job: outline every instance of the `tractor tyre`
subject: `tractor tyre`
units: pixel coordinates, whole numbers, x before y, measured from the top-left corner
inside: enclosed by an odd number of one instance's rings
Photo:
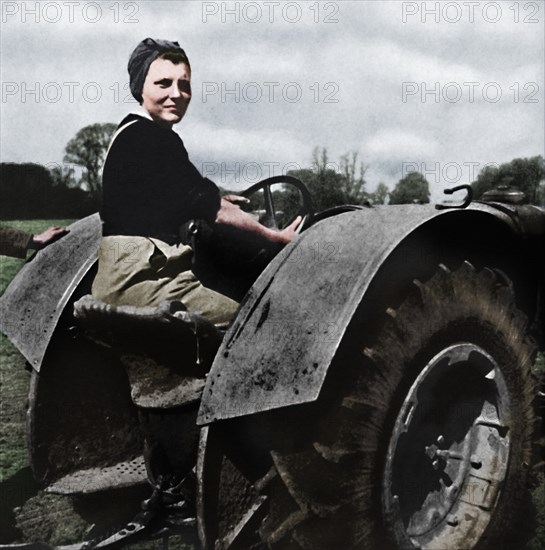
[[[221,423],[210,427],[207,445],[215,448],[215,480],[222,480],[222,464],[227,464],[242,479],[224,493],[232,495],[246,483],[246,494],[253,494],[254,512],[240,512],[237,536],[225,536],[230,530],[216,525],[205,538],[209,548],[254,548],[330,550],[334,549],[465,550],[520,547],[520,539],[509,538],[520,526],[516,520],[524,506],[537,421],[533,405],[536,392],[531,370],[537,349],[527,334],[527,318],[517,309],[511,283],[502,272],[485,269],[478,272],[466,261],[453,272],[442,265],[426,283],[415,280],[402,300],[379,318],[365,319],[364,302],[351,324],[316,402],[254,417],[245,441],[219,446],[230,451],[221,455],[218,445]],[[214,517],[220,517],[227,506],[232,512],[237,505],[235,497],[222,503],[221,491],[214,504]],[[253,432],[269,452],[247,450]],[[251,451],[262,468],[249,467]],[[214,524],[209,514],[206,525]]]

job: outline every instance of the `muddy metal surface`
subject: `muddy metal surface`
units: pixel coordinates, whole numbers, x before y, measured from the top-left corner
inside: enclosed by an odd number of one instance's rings
[[[29,468],[25,467],[0,484],[1,503],[0,508],[0,544],[44,542],[53,546],[67,545],[111,534],[130,521],[139,510],[139,503],[149,495],[149,487],[143,485],[78,497],[48,494],[40,490],[33,478]],[[137,542],[127,541],[126,548],[138,550],[171,548],[192,549],[197,547],[196,533],[194,528],[188,528],[186,534],[169,537],[163,537]]]

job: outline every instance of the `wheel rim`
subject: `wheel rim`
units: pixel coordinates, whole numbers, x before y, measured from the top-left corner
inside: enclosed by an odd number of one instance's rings
[[[504,378],[494,359],[480,347],[470,343],[460,343],[445,348],[428,362],[411,387],[397,416],[388,449],[382,485],[383,510],[394,539],[401,548],[441,549],[454,548],[473,548],[481,538],[493,514],[507,471],[510,447],[510,403]]]

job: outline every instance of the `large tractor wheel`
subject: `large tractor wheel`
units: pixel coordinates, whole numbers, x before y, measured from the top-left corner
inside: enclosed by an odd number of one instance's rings
[[[221,472],[207,475],[207,459],[201,460],[203,479],[201,522],[201,535],[210,548],[241,548],[260,547],[316,550],[385,548],[435,550],[498,548],[519,548],[508,537],[525,494],[536,420],[533,409],[534,387],[531,371],[536,349],[526,334],[526,317],[516,308],[509,280],[501,273],[486,269],[478,272],[467,262],[453,272],[442,266],[425,284],[417,281],[395,309],[388,309],[383,319],[356,320],[350,327],[317,403],[256,417],[238,441],[220,434],[222,424],[212,425],[204,442],[210,451],[208,464]],[[259,450],[250,450],[252,440],[259,442]],[[233,433],[246,429],[242,423]],[[366,338],[373,329],[372,342]],[[254,465],[261,459],[261,470]]]

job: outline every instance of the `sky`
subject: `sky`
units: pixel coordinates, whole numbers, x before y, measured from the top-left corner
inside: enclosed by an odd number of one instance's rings
[[[143,1],[51,1],[1,2],[1,162],[38,162],[50,166],[62,165],[65,145],[84,126],[99,122],[118,122],[138,106],[128,91],[127,61],[132,50],[145,37],[177,40],[187,53],[192,66],[192,102],[183,121],[173,128],[181,135],[192,160],[203,174],[226,188],[243,189],[261,179],[296,168],[311,167],[314,147],[326,148],[332,168],[336,168],[342,155],[355,152],[366,167],[367,190],[372,192],[381,181],[391,189],[401,177],[416,169],[429,180],[433,201],[441,201],[443,188],[472,182],[483,167],[544,153],[544,35],[544,1],[454,2],[363,1],[323,1],[205,2],[173,0],[160,2]]]

